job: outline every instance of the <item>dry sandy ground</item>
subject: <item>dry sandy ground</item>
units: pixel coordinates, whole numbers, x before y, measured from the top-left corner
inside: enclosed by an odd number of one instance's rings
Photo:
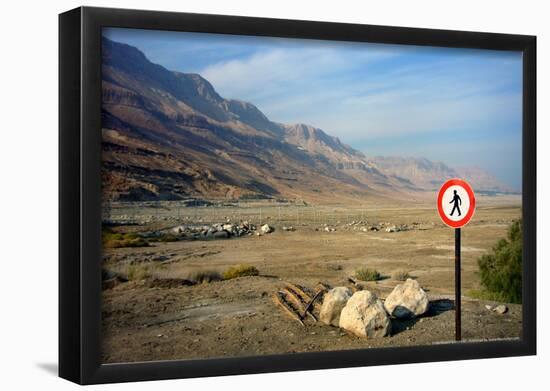
[[[122,362],[238,356],[390,346],[418,345],[449,342],[454,339],[454,313],[452,300],[454,289],[454,232],[443,226],[432,208],[425,204],[414,208],[388,207],[381,209],[366,208],[359,210],[331,207],[318,214],[304,212],[299,217],[288,207],[282,215],[279,207],[263,208],[261,218],[275,226],[276,232],[262,236],[251,236],[222,240],[155,243],[154,247],[114,249],[104,251],[104,267],[125,274],[130,264],[146,266],[156,279],[184,278],[196,270],[216,270],[221,272],[230,266],[242,263],[256,266],[261,275],[192,286],[159,285],[148,280],[124,283],[103,292],[103,362]],[[331,286],[348,285],[347,280],[359,266],[379,269],[384,277],[381,281],[365,283],[365,287],[384,299],[399,282],[391,277],[396,270],[408,271],[425,288],[432,302],[431,311],[419,319],[407,321],[394,321],[392,336],[380,339],[367,340],[348,335],[340,329],[307,320],[305,328],[285,314],[272,303],[271,295],[283,287],[287,281],[311,288],[323,281]],[[522,330],[521,305],[510,305],[507,314],[499,315],[486,309],[486,302],[467,298],[468,291],[479,287],[479,279],[476,274],[478,257],[489,250],[497,240],[505,236],[509,222],[520,217],[519,204],[498,198],[481,199],[473,220],[462,232],[463,340],[475,340],[519,338]],[[362,232],[359,225],[348,225],[362,218],[371,223],[418,224],[416,229],[403,232]],[[283,232],[282,224],[295,226],[296,232]],[[192,211],[188,210],[193,219],[210,211]],[[336,232],[324,232],[324,224],[335,227]],[[124,229],[143,230],[151,227],[139,226]],[[149,224],[171,226],[171,222]],[[217,211],[220,216],[234,211]]]

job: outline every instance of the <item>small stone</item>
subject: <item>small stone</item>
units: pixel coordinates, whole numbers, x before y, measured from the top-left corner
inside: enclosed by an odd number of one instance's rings
[[[502,305],[498,305],[492,310],[495,312],[499,314],[503,314],[507,312],[508,311],[508,307],[504,305],[500,304]]]
[[[263,224],[260,229],[262,233],[267,234],[268,234],[274,231],[274,230],[275,229],[267,224]]]
[[[216,232],[213,235],[214,238],[218,239],[227,238],[229,237],[229,233],[226,231],[222,231],[224,230]]]

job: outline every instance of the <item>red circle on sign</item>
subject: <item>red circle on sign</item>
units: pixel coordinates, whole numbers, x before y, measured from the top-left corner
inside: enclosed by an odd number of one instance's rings
[[[455,178],[447,181],[443,185],[440,189],[438,194],[437,205],[439,214],[444,223],[449,226],[453,228],[459,228],[467,224],[471,219],[474,213],[475,209],[475,198],[474,193],[470,185],[466,181],[459,179]],[[470,206],[465,216],[460,220],[455,221],[448,218],[444,212],[442,202],[443,196],[446,190],[452,186],[459,186],[463,188],[466,192],[469,198]]]

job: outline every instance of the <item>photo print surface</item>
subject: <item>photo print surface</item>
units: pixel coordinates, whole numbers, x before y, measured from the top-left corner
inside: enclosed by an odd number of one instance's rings
[[[522,52],[462,49],[113,28],[102,30],[102,361],[110,363],[233,357],[450,343],[455,341],[454,272],[454,231],[438,217],[437,194],[444,182],[455,177],[468,182],[475,193],[475,214],[461,232],[462,342],[520,339],[522,331],[522,226],[521,217],[522,155]],[[456,186],[443,195],[449,220],[457,221],[470,209],[469,199]]]

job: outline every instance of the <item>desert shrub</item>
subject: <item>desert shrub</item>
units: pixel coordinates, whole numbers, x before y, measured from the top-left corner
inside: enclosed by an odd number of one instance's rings
[[[343,270],[343,266],[339,264],[327,264],[327,269],[331,271],[339,271]]]
[[[472,289],[467,292],[467,295],[473,298],[484,300],[495,301],[505,302],[508,301],[503,295],[502,293],[490,292],[484,289]]]
[[[143,265],[130,265],[127,270],[127,279],[131,281],[136,281],[145,280],[151,277],[151,273],[148,267]]]
[[[483,289],[480,294],[496,298],[500,301],[515,303],[521,303],[522,299],[522,249],[523,245],[522,230],[522,222],[520,220],[511,224],[508,230],[507,238],[499,240],[493,248],[492,253],[481,256],[478,260],[479,273]]]
[[[248,276],[256,276],[260,274],[257,268],[253,266],[244,264],[239,265],[230,267],[223,274],[223,278],[227,280],[239,277]]]
[[[409,278],[411,278],[410,274],[406,271],[402,270],[398,270],[392,274],[392,278],[395,280],[400,281],[405,281]]]
[[[187,279],[196,283],[210,283],[210,282],[223,280],[223,279],[222,275],[218,272],[213,270],[203,270],[199,271],[196,271],[188,275]]]
[[[376,281],[381,279],[381,274],[375,269],[364,268],[360,268],[355,271],[355,276],[358,280],[365,281]]]
[[[109,230],[104,230],[102,233],[102,240],[104,248],[111,248],[134,247],[145,247],[149,246],[149,242],[141,237],[134,233],[116,233]]]
[[[178,237],[172,234],[168,233],[164,233],[154,238],[150,239],[150,241],[163,242],[174,242],[179,240]]]

